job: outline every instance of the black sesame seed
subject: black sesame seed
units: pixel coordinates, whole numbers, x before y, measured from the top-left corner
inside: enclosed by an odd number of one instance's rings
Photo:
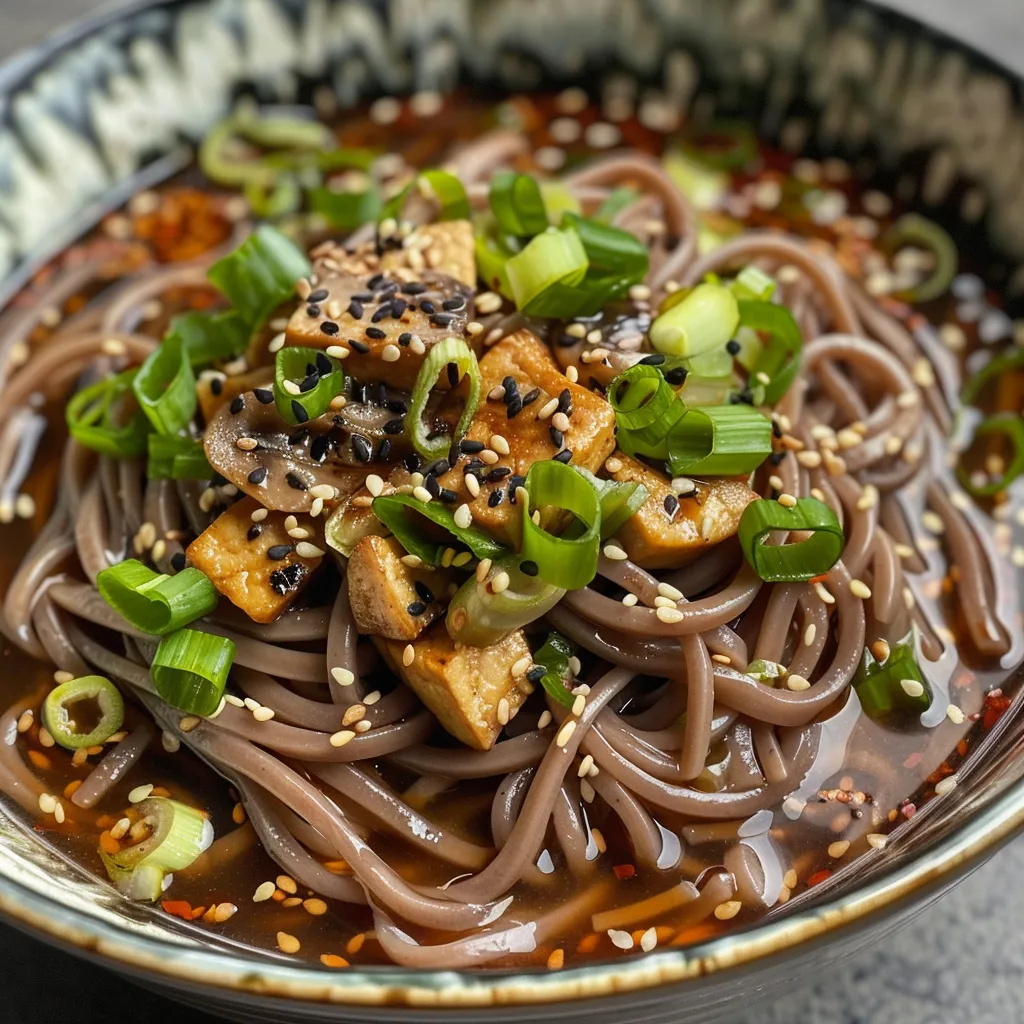
[[[304,427],[298,430],[288,438],[288,444],[292,447],[300,445],[306,441],[309,436],[309,429]]]
[[[415,601],[408,605],[407,611],[410,616],[417,617],[424,614],[426,610],[426,604],[420,601]]]
[[[379,328],[374,327],[366,328],[365,336],[373,340],[384,340],[387,336],[385,331]]]
[[[436,313],[436,307],[433,302],[427,300],[423,300],[420,305],[421,310],[428,315]]]
[[[535,388],[522,397],[522,406],[525,407],[533,403],[539,398],[541,393],[540,388]]]
[[[332,336],[337,335],[340,329],[338,324],[332,321],[325,321],[319,326],[322,333]]]
[[[443,328],[449,327],[455,318],[454,314],[448,313],[435,313],[430,315],[429,319],[432,324],[438,327]]]
[[[783,451],[773,453],[769,458],[770,463],[775,466],[780,466],[787,453],[784,449]]]
[[[572,457],[572,451],[568,449],[564,449],[554,456],[554,461],[560,462],[564,464],[568,464]]]
[[[391,303],[391,314],[393,318],[400,319],[405,313],[408,307],[408,305],[406,301],[400,298],[394,298]]]
[[[352,318],[358,320],[362,318],[364,314],[364,310],[361,302],[354,298],[353,298],[348,306],[347,311]]]
[[[377,290],[385,283],[386,279],[384,274],[377,274],[370,278],[367,283],[367,287],[373,291]]]
[[[384,438],[379,442],[375,458],[379,461],[387,461],[390,455],[392,444],[391,440],[388,438]]]
[[[395,398],[387,400],[384,404],[388,410],[398,415],[405,415],[408,411],[408,405],[405,401]]]
[[[318,373],[322,376],[326,376],[334,372],[334,366],[329,358],[324,352],[319,352],[316,357],[316,366]]]
[[[171,567],[177,572],[182,571],[186,565],[186,557],[184,553],[180,551],[171,556]]]
[[[518,394],[518,383],[514,377],[509,375],[502,380],[502,386],[505,392],[506,401],[512,396]]]
[[[303,405],[296,399],[292,399],[291,406],[292,412],[296,422],[301,423],[309,421],[309,414]]]
[[[674,386],[682,384],[685,381],[689,371],[683,367],[676,367],[666,372],[664,375],[666,382]]]
[[[351,442],[354,457],[361,463],[366,463],[370,461],[373,451],[370,441],[364,436],[354,432],[351,436]]]
[[[560,393],[558,397],[558,403],[557,410],[567,415],[571,415],[572,410],[571,401],[571,393],[569,389],[565,388]]]
[[[269,559],[279,561],[284,559],[294,550],[294,546],[290,544],[279,544],[274,545],[267,549],[267,555]]]
[[[464,474],[473,472],[483,467],[484,463],[479,458],[473,458],[468,460],[463,469]]]
[[[414,583],[414,587],[417,594],[422,601],[428,604],[434,601],[434,594],[426,584],[421,581],[417,580]]]
[[[253,393],[257,400],[262,404],[266,405],[273,404],[274,400],[274,395],[271,389],[255,388]]]
[[[564,437],[563,432],[552,426],[549,429],[550,438],[553,444],[557,449],[561,449],[564,444]]]
[[[459,368],[457,362],[449,362],[446,368],[448,381],[451,387],[457,387],[461,378]]]
[[[539,568],[536,562],[531,560],[524,560],[519,567],[521,572],[530,577],[537,577],[539,570]]]
[[[491,509],[497,507],[501,502],[504,495],[504,491],[500,489],[495,489],[489,496],[488,501],[488,505]]]
[[[377,392],[375,400],[378,405],[385,406],[388,398],[387,387],[383,382],[379,382],[377,386]]]
[[[305,377],[299,386],[300,393],[304,394],[315,389],[320,382],[320,377],[318,372],[315,371]]]
[[[300,563],[294,563],[281,569],[275,570],[270,574],[269,581],[271,589],[282,596],[297,587],[305,575],[305,567]]]
[[[511,474],[511,469],[508,467],[495,467],[487,473],[485,478],[487,482],[495,482],[503,479]]]
[[[465,300],[461,295],[444,300],[442,304],[443,309],[449,311],[459,310],[463,308],[465,304]]]
[[[391,306],[389,302],[388,304],[380,306],[371,316],[371,323],[378,323],[384,319],[391,315]]]
[[[319,288],[311,293],[308,297],[307,301],[314,303],[321,302],[329,298],[329,291],[324,288]]]
[[[728,354],[734,356],[738,355],[741,350],[741,344],[736,340],[734,339],[727,342],[725,347]]]
[[[638,365],[643,365],[656,366],[664,364],[666,360],[665,354],[655,353],[646,356],[639,361]]]
[[[753,395],[749,387],[743,389],[738,395],[739,400],[741,403],[753,406],[755,404]]]
[[[425,477],[423,485],[433,498],[437,498],[439,495],[441,490],[441,486],[435,476],[431,474]]]
[[[507,419],[511,420],[521,412],[523,405],[522,400],[517,394],[513,398],[508,401],[507,408]]]
[[[421,464],[420,456],[416,452],[412,452],[405,457],[403,464],[410,473],[418,471]]]
[[[307,316],[312,319],[316,319],[320,317],[321,313],[321,306],[314,304],[310,304],[306,310]]]
[[[526,679],[532,683],[538,683],[543,678],[547,671],[543,665],[537,665],[529,669],[526,674]]]
[[[268,468],[261,466],[253,470],[248,474],[247,479],[250,484],[259,485],[264,482],[268,474]]]
[[[413,335],[408,332],[404,332],[398,337],[398,342],[400,346],[407,347],[410,343],[412,339]]]
[[[319,435],[310,443],[309,450],[309,455],[312,460],[318,463],[322,463],[326,458],[330,449],[330,438],[326,435]]]
[[[772,430],[774,437],[781,439],[783,435],[783,432],[781,426],[777,420],[773,419],[772,422]]]
[[[404,433],[404,419],[400,418],[396,418],[388,421],[383,425],[383,429],[386,434],[393,435],[398,435]]]
[[[216,377],[212,377],[210,381],[210,387],[211,393],[215,396],[220,396],[222,393],[224,380],[218,376]]]
[[[308,490],[308,486],[303,479],[293,472],[288,472],[285,478],[288,486],[295,490],[304,491]]]
[[[741,397],[737,394],[733,393],[728,396],[729,404],[732,405],[736,405],[741,404]]]
[[[369,352],[369,346],[364,342],[357,340],[351,340],[349,343],[351,349],[361,354],[365,354]]]
[[[670,519],[674,518],[679,506],[679,499],[673,494],[666,494],[664,501],[664,509]]]
[[[567,348],[572,347],[579,343],[580,339],[572,335],[562,334],[557,341],[558,346]]]
[[[453,490],[446,488],[442,488],[438,496],[439,500],[445,503],[452,504],[459,502],[460,499],[458,494]]]
[[[439,477],[447,473],[451,468],[449,460],[442,457],[433,463],[426,472]]]
[[[218,472],[214,472],[211,477],[210,486],[217,487],[225,485],[228,482],[226,478]]]
[[[510,498],[514,503],[515,497],[515,491],[519,488],[525,486],[525,476],[516,474],[509,478]]]
[[[247,539],[250,541],[254,541],[261,535],[262,531],[261,525],[257,523],[252,525],[247,532]]]
[[[243,411],[244,407],[244,398],[241,394],[235,397],[229,406],[229,410],[232,415],[236,415]]]
[[[484,442],[468,439],[464,439],[459,443],[460,451],[465,454],[475,454],[481,452],[485,447]]]
[[[420,295],[427,291],[427,286],[418,282],[410,282],[401,285],[400,289],[404,294],[411,295]]]
[[[374,297],[373,292],[365,292],[351,295],[352,299],[359,302],[368,302],[373,301]]]

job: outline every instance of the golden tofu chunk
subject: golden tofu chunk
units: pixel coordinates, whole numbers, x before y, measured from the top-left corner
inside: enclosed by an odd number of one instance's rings
[[[238,397],[258,387],[272,387],[274,379],[274,367],[269,365],[251,370],[243,374],[227,377],[221,375],[200,377],[196,385],[197,398],[205,422],[209,423],[220,409]]]
[[[448,569],[411,569],[400,560],[407,553],[396,539],[377,536],[366,536],[355,545],[348,564],[347,577],[352,612],[360,632],[396,640],[413,640],[442,613],[449,600],[448,588],[454,577]]]
[[[271,623],[296,600],[322,561],[322,557],[300,557],[295,551],[296,539],[287,534],[285,513],[272,511],[259,523],[252,523],[251,514],[262,506],[252,498],[245,497],[219,516],[187,549],[186,556],[191,564],[205,573],[220,592],[255,622]],[[302,515],[297,524],[309,532],[309,543],[322,550],[317,521]]]
[[[529,330],[522,330],[496,344],[479,362],[482,379],[481,403],[467,432],[467,439],[491,447],[491,438],[498,434],[508,442],[509,454],[500,454],[495,464],[481,466],[482,484],[479,496],[474,499],[464,484],[465,463],[461,463],[439,480],[442,485],[457,492],[461,500],[469,503],[475,524],[509,546],[517,546],[521,538],[520,507],[509,500],[514,478],[524,478],[534,462],[551,459],[564,447],[572,452],[571,464],[596,472],[614,448],[615,414],[605,399],[570,381],[559,370],[547,346]],[[504,400],[488,398],[489,393],[510,377],[516,381],[519,398],[529,397],[536,389],[540,393],[511,418]],[[552,416],[539,418],[545,406],[565,393],[568,399],[568,429],[562,432],[564,445],[557,446],[552,431]],[[492,508],[489,496],[498,489],[503,492],[501,500]],[[487,476],[496,476],[506,469],[511,473],[489,482]]]
[[[444,729],[461,742],[476,749],[489,750],[504,726],[498,721],[498,704],[503,699],[508,702],[509,718],[517,712],[532,688],[525,676],[513,677],[512,668],[521,659],[530,655],[530,649],[522,629],[511,634],[498,644],[485,648],[457,645],[450,637],[443,621],[434,624],[411,644],[416,655],[409,666],[404,664],[403,654],[406,642],[376,638],[378,647],[400,675],[434,714]]]
[[[694,481],[695,489],[692,494],[678,497],[678,506],[669,511],[676,496],[666,475],[617,450],[614,457],[622,465],[615,472],[603,471],[602,475],[621,482],[636,482],[644,485],[650,494],[647,501],[615,534],[632,561],[647,569],[680,568],[710,548],[735,534],[744,509],[756,496],[743,478],[718,478]]]
[[[386,251],[381,258],[381,268],[388,271],[398,271],[406,269],[414,273],[421,273],[426,268],[439,271],[472,288],[476,287],[477,275],[474,234],[471,222],[467,220],[454,220],[421,225],[406,240],[402,248]]]

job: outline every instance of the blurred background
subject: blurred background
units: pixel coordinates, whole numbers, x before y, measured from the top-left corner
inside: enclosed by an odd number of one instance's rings
[[[1024,949],[1018,923],[1024,916],[1024,838],[1002,852],[938,904],[920,915],[913,924],[855,959],[827,969],[814,983],[781,999],[754,1006],[727,1024],[1011,1024],[1024,1020]],[[0,1023],[45,1024],[60,1021],[109,1021],[143,1006],[147,1024],[178,1021],[187,1014],[189,1024],[214,1024],[214,1018],[141,993],[122,980],[0,926]],[[886,4],[934,24],[1024,73],[1024,0],[885,0]],[[108,5],[89,0],[0,0],[0,59],[45,37],[65,22]]]

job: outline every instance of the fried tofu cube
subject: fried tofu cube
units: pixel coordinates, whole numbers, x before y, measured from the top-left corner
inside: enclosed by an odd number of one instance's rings
[[[402,248],[386,251],[381,259],[381,268],[387,271],[396,271],[405,268],[415,273],[422,272],[424,266],[448,275],[471,288],[475,288],[477,280],[476,253],[473,226],[469,220],[453,220],[418,226]],[[412,253],[420,253],[423,264],[417,256]]]
[[[508,702],[509,717],[514,716],[533,687],[524,676],[514,677],[511,670],[518,662],[531,653],[523,630],[518,630],[491,647],[479,648],[456,644],[448,634],[445,624],[442,620],[433,625],[412,642],[414,657],[409,665],[404,665],[405,642],[375,637],[378,647],[402,678],[434,714],[444,729],[461,742],[477,750],[490,750],[504,726],[498,720],[498,706],[503,699]]]
[[[377,536],[366,536],[355,545],[348,563],[347,576],[351,609],[360,632],[395,640],[412,641],[442,614],[449,599],[448,588],[454,577],[450,570],[439,568],[435,570],[410,568],[401,561],[406,551],[396,539]]]
[[[321,563],[322,557],[300,557],[295,551],[296,540],[288,534],[285,522],[288,517],[284,512],[270,511],[260,523],[254,524],[250,515],[263,506],[246,496],[222,514],[187,548],[186,555],[191,564],[205,573],[220,592],[254,621],[260,623],[272,623],[293,603],[306,586]],[[297,517],[298,525],[310,532],[309,542],[319,549],[321,545],[316,519]]]
[[[268,365],[238,375],[226,377],[219,374],[203,376],[198,379],[196,385],[197,398],[205,422],[210,423],[218,410],[239,396],[259,387],[266,387],[272,385],[274,378],[274,367]]]
[[[679,568],[712,547],[735,535],[744,509],[756,496],[743,478],[718,478],[694,481],[695,489],[691,495],[678,496],[678,506],[670,513],[665,503],[667,497],[677,498],[666,475],[617,450],[613,457],[620,465],[613,473],[606,469],[600,474],[620,482],[641,483],[650,492],[647,501],[617,532],[617,538],[632,561],[646,569]]]
[[[563,432],[564,447],[572,451],[572,464],[596,472],[614,448],[615,415],[606,399],[567,379],[559,370],[547,346],[529,330],[522,330],[496,344],[479,362],[482,380],[481,403],[465,436],[488,447],[494,434],[506,439],[510,454],[500,456],[495,464],[480,468],[484,475],[507,466],[511,473],[500,480],[482,482],[479,496],[474,498],[465,486],[464,465],[457,466],[439,481],[460,495],[461,500],[469,503],[475,524],[509,546],[516,546],[521,538],[520,507],[509,500],[510,478],[525,476],[534,462],[552,459],[560,450],[552,435],[552,419],[538,416],[546,404],[566,392],[570,400],[569,428]],[[524,397],[539,388],[539,395],[512,418],[508,418],[508,408],[502,400],[489,400],[488,394],[510,376],[517,382],[519,395]],[[498,489],[504,492],[501,500],[492,507],[489,496]]]

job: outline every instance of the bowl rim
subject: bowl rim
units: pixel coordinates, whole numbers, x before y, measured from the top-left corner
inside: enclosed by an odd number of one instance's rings
[[[375,1006],[422,1011],[539,1005],[656,990],[787,955],[811,956],[813,940],[865,928],[908,911],[913,897],[922,900],[957,882],[1024,829],[1024,776],[987,801],[949,835],[848,894],[678,950],[652,953],[630,959],[603,961],[553,972],[541,970],[480,972],[406,969],[397,967],[348,968],[341,972],[287,963],[253,962],[242,955],[186,946],[126,930],[65,905],[59,905],[17,881],[0,874],[0,918],[36,938],[128,974],[199,992],[343,1006]],[[131,15],[151,9],[187,6],[187,0],[110,0],[99,9],[55,28],[47,37],[0,62],[0,111],[7,95],[73,45]],[[888,6],[885,0],[853,0],[855,4],[900,27],[970,56],[974,62],[1024,90],[1024,71],[920,19]]]

